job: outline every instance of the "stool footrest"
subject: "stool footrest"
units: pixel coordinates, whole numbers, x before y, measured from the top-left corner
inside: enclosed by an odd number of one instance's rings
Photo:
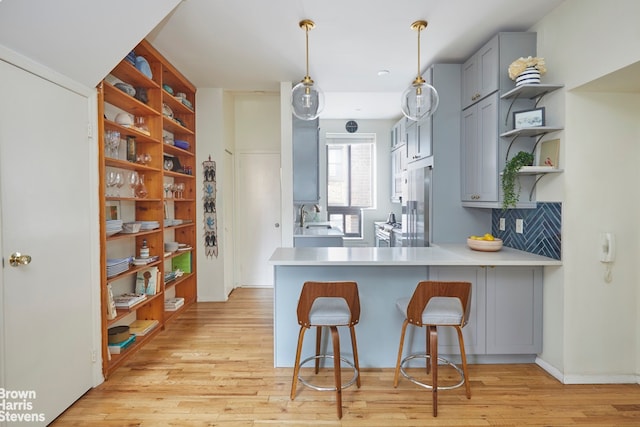
[[[350,380],[345,383],[341,385],[341,390],[349,387],[355,383],[359,375],[358,371],[355,367],[354,363],[344,357],[340,357],[340,360],[352,368],[354,372],[353,376]],[[308,381],[302,378],[302,376],[298,375],[298,381],[304,385],[315,390],[320,391],[337,391],[337,387],[322,387],[315,385]],[[334,359],[334,355],[330,354],[322,354],[309,357],[305,359],[300,363],[300,367],[313,360],[320,359]]]
[[[418,380],[414,377],[405,372],[405,364],[414,359],[418,359],[419,358],[429,360],[431,355],[425,354],[413,354],[408,356],[403,359],[400,365],[400,371],[403,376],[413,383],[427,389],[433,389],[432,385],[424,383]],[[465,383],[465,379],[463,371],[455,364],[444,358],[438,357],[437,361],[450,366],[456,370],[460,376],[460,382],[454,385],[448,386],[438,386],[436,390],[449,390],[461,387]]]

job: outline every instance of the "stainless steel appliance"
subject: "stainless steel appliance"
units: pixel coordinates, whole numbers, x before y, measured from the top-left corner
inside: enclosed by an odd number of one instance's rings
[[[409,165],[403,184],[402,215],[402,226],[403,246],[430,246],[430,202],[432,169],[432,165],[425,162],[416,162],[417,164]]]
[[[394,230],[400,230],[402,226],[400,223],[394,222],[374,222],[375,234],[375,247],[383,247],[402,246],[396,240],[397,233],[394,233]]]

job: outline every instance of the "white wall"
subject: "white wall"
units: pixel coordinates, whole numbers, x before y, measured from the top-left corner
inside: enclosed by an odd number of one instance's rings
[[[552,368],[560,379],[568,383],[591,382],[637,382],[640,365],[638,311],[639,306],[637,257],[639,228],[635,219],[640,211],[634,188],[638,181],[637,165],[640,148],[637,143],[640,130],[637,120],[640,110],[640,94],[591,92],[588,83],[640,60],[640,51],[631,47],[640,44],[640,34],[637,30],[637,18],[640,14],[640,2],[633,0],[568,0],[531,29],[538,32],[538,55],[545,58],[549,72],[543,78],[544,82],[565,84],[566,88],[543,99],[549,124],[565,126],[565,130],[549,137],[562,139],[560,166],[565,172],[560,176],[544,177],[537,188],[538,201],[563,201],[563,268],[546,269],[544,291],[544,333],[543,352],[540,356],[542,364]],[[617,257],[613,267],[613,280],[609,284],[604,281],[604,267],[598,260],[598,234],[602,231],[614,232],[617,238]]]
[[[236,271],[232,268],[233,262],[229,262],[228,257],[236,258],[234,242],[236,230],[222,219],[228,203],[235,204],[235,193],[234,182],[225,182],[225,153],[234,157],[240,152],[280,152],[280,98],[278,94],[229,93],[217,88],[203,88],[197,90],[197,119],[196,123],[197,145],[197,169],[198,177],[202,175],[202,162],[210,157],[216,162],[218,230],[218,258],[206,258],[204,251],[204,235],[198,235],[198,286],[198,301],[225,301],[228,295],[224,288],[230,289],[235,286]],[[203,214],[198,210],[196,219],[199,224],[203,224]],[[197,197],[200,201],[204,195],[202,188],[198,188]],[[226,240],[223,236],[224,232],[232,234]],[[232,209],[235,213],[233,220],[238,219],[237,210]]]
[[[229,120],[224,107],[224,95],[222,89],[212,88],[199,88],[196,93],[196,199],[196,228],[197,245],[198,301],[223,301],[228,298],[224,290],[225,276],[233,273],[224,269],[226,257],[233,256],[224,245],[223,234],[224,230],[221,226],[221,216],[226,204],[232,202],[232,189],[225,186],[225,182],[220,178],[224,176],[224,160],[226,119]],[[218,257],[206,258],[204,248],[204,231],[201,227],[204,222],[204,217],[201,201],[205,195],[202,186],[202,162],[210,158],[216,162],[216,205],[218,216]]]
[[[391,167],[390,149],[391,145],[391,128],[398,120],[366,120],[358,119],[358,133],[376,133],[376,196],[377,204],[375,208],[365,210],[363,218],[363,239],[345,239],[344,246],[362,245],[375,246],[375,237],[373,231],[373,221],[386,221],[389,212],[393,211],[399,220],[401,213],[401,207],[399,203],[391,203],[391,183],[390,179]],[[341,119],[320,119],[320,189],[322,212],[326,216],[326,179],[326,133],[346,133],[345,126],[347,120]]]

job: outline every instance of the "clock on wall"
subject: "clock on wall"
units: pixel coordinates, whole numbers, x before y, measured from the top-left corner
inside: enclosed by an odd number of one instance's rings
[[[351,120],[346,122],[345,129],[346,127],[347,132],[352,133],[356,132],[358,128],[358,125],[356,121]]]

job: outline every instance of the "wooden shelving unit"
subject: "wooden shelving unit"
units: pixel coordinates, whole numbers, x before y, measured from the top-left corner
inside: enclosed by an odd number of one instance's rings
[[[100,184],[101,264],[102,340],[103,372],[106,378],[125,361],[163,329],[165,324],[173,319],[197,299],[196,252],[196,181],[193,175],[195,168],[195,87],[149,43],[145,40],[134,48],[135,55],[146,60],[151,71],[151,77],[127,58],[123,59],[98,86],[98,116],[100,151],[99,164]],[[109,287],[114,296],[134,292],[137,275],[152,267],[156,267],[160,270],[158,291],[130,309],[118,309],[114,318],[109,317]],[[159,326],[142,336],[137,336],[135,342],[119,354],[110,354],[108,347],[108,331],[111,327],[130,324],[136,319],[157,320]],[[138,256],[144,240],[148,244],[150,256],[157,256],[158,260],[143,266],[130,265],[128,270],[107,278],[107,260]],[[123,222],[157,221],[160,227],[129,234],[119,233],[107,236],[106,220],[115,212]],[[190,271],[164,284],[165,274],[173,270],[172,261],[186,253],[190,253]],[[132,171],[143,177],[147,191],[146,197],[136,197],[126,178]],[[149,154],[150,160],[145,164],[126,157],[126,140],[129,136],[135,138],[136,155]],[[120,172],[125,179],[125,184],[120,188],[114,187],[107,196],[106,179],[110,171]],[[117,159],[111,151],[107,154],[107,131],[119,132],[121,140]],[[186,304],[176,311],[165,311],[164,300],[173,297],[184,298]],[[126,83],[135,88],[136,94],[146,91],[146,99],[140,100],[117,87],[115,83]],[[181,243],[191,248],[174,253],[165,253],[164,243],[170,241]],[[134,126],[123,125],[116,122],[116,114],[128,113],[134,122]],[[139,131],[135,126],[137,117],[142,117],[149,133]],[[185,149],[174,146],[175,140],[188,145]],[[175,166],[168,168],[165,155],[169,156]],[[184,188],[178,193],[174,188],[179,184]],[[173,220],[184,220],[178,225],[173,225]]]

